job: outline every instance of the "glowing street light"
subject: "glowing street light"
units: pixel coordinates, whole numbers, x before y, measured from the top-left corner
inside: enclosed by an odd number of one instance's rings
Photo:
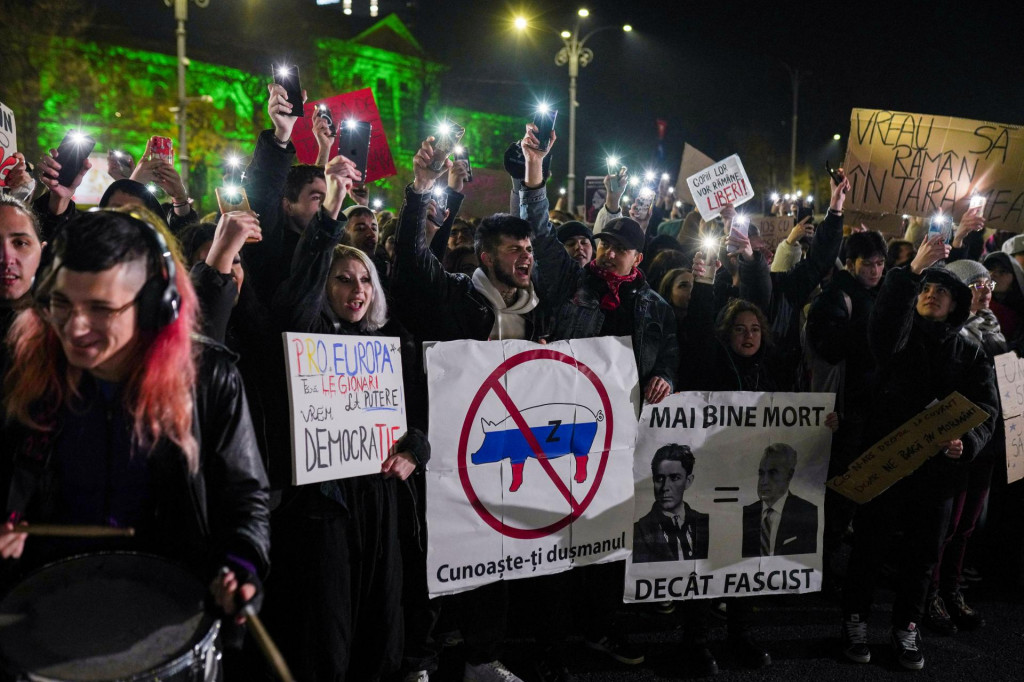
[[[526,18],[519,16],[514,19],[514,25],[516,29],[521,31],[526,29],[528,26],[528,22]]]
[[[622,30],[625,32],[630,32],[634,29],[633,28],[630,24],[627,24],[623,25]]]
[[[578,15],[583,18],[585,18],[589,16],[589,12],[586,8],[582,8],[578,10]]]
[[[838,141],[841,139],[841,135],[838,133],[837,133],[833,135],[833,140]]]

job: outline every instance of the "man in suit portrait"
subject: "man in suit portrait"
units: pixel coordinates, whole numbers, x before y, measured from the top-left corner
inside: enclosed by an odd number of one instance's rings
[[[651,511],[634,524],[633,563],[676,561],[683,559],[706,559],[708,555],[709,537],[709,515],[694,510],[683,501],[684,492],[692,485],[695,459],[689,445],[669,444],[658,449],[651,462],[655,500]]]
[[[759,500],[743,508],[743,528],[742,557],[794,555],[816,553],[818,511],[815,505],[790,493],[789,488],[797,461],[797,453],[790,445],[775,442],[767,447],[760,461],[758,472],[758,494]]]

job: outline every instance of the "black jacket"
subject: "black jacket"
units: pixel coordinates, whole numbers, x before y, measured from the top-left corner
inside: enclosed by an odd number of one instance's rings
[[[993,370],[979,345],[959,333],[970,312],[971,292],[960,280],[943,268],[930,268],[921,276],[914,275],[907,266],[889,271],[878,294],[869,324],[869,343],[878,366],[879,389],[872,403],[872,417],[867,427],[864,448],[868,447],[935,401],[957,391],[987,412],[990,418],[961,437],[964,449],[959,462],[940,456],[934,457],[919,470],[938,469],[951,474],[960,466],[974,458],[989,440],[1000,408]],[[923,278],[945,285],[953,292],[956,307],[945,322],[929,321],[916,313],[916,297]]]
[[[447,272],[426,243],[424,228],[429,195],[416,193],[409,185],[405,193],[405,202],[401,210],[396,234],[394,267],[391,280],[391,288],[397,315],[418,340],[437,340],[442,341],[463,339],[488,340],[495,322],[494,308],[484,295],[476,290],[470,277],[463,274]],[[535,308],[526,317],[527,339],[534,339],[539,329]]]
[[[151,537],[137,537],[145,548],[191,566],[200,576],[211,579],[223,565],[238,565],[238,558],[255,568],[259,576],[265,576],[269,568],[269,517],[267,480],[257,448],[241,379],[227,350],[218,345],[204,344],[194,391],[193,433],[200,444],[199,470],[192,474],[180,449],[163,439],[148,454],[154,523]],[[13,456],[14,468],[6,504],[7,518],[14,514],[30,522],[46,522],[53,518],[61,496],[51,455],[60,427],[59,416],[55,432],[35,432],[19,425],[6,427],[3,445],[4,456]]]

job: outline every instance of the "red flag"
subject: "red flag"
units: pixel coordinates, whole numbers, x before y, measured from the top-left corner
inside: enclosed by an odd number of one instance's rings
[[[311,102],[306,102],[304,106],[305,117],[297,118],[292,135],[291,140],[295,146],[298,160],[303,163],[315,163],[318,151],[318,146],[312,131],[313,116],[318,105],[325,104],[330,111],[336,127],[340,127],[346,119],[352,118],[371,123],[371,137],[365,182],[370,182],[397,174],[378,109],[371,88],[341,94]],[[337,148],[332,148],[331,157],[337,156]]]

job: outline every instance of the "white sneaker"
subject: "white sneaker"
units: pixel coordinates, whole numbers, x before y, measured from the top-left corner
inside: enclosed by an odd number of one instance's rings
[[[403,682],[429,682],[429,673],[425,670],[420,670],[418,671],[411,671],[403,677]]]
[[[477,665],[465,664],[463,682],[523,682],[523,680],[510,671],[500,661],[497,660],[486,663]]]

